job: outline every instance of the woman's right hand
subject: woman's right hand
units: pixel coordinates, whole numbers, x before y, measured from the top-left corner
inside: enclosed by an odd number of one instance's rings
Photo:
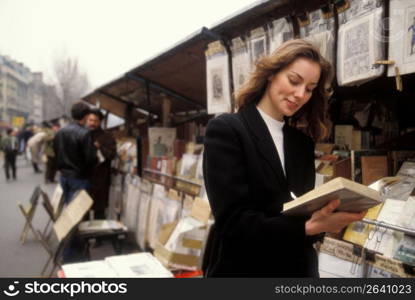
[[[325,232],[333,233],[337,233],[341,231],[344,227],[353,222],[361,220],[366,215],[367,211],[363,211],[359,213],[339,212],[333,212],[340,204],[340,200],[337,199],[330,202],[324,207],[319,210],[314,212],[309,220],[305,224],[305,231],[306,235],[313,235]]]

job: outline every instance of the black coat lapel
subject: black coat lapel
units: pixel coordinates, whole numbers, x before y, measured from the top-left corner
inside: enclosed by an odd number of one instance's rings
[[[288,184],[285,177],[282,166],[276,147],[266,124],[257,109],[255,103],[250,103],[243,109],[240,112],[244,120],[251,132],[257,143],[256,145],[258,148],[261,154],[270,165],[274,171],[274,172],[281,185],[287,186]]]

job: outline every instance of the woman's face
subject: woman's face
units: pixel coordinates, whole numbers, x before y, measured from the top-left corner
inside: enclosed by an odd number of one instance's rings
[[[278,73],[269,78],[270,82],[263,97],[258,105],[263,110],[272,117],[282,122],[284,115],[289,117],[295,114],[302,106],[308,102],[312,95],[313,91],[317,86],[320,77],[321,69],[318,63],[315,62],[306,58],[299,58]]]

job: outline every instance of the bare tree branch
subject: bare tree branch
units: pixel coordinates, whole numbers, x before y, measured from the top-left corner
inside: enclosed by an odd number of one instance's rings
[[[53,71],[55,79],[58,99],[58,104],[63,114],[70,116],[70,109],[73,102],[80,99],[88,90],[90,86],[87,74],[80,70],[79,66],[78,59],[64,56],[61,56],[54,60],[53,65]]]

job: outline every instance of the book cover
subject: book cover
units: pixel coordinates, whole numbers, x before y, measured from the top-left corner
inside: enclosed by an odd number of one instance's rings
[[[345,147],[348,149],[352,149],[353,139],[353,125],[336,125],[335,128],[335,143],[336,145]]]
[[[361,157],[364,156],[383,156],[387,155],[387,151],[385,150],[380,150],[374,149],[372,150],[352,150],[351,153],[351,164],[352,178],[355,182],[362,183],[362,172]]]
[[[346,159],[339,160],[333,163],[333,178],[342,177],[347,179],[351,179],[351,160],[350,158],[346,158]]]
[[[366,224],[362,222],[358,221],[359,222],[354,222],[348,225],[343,236],[343,240],[362,246],[364,245],[370,233],[373,229],[375,225]],[[370,208],[365,216],[366,219],[376,220],[379,214],[383,204],[380,204],[371,208]]]
[[[303,216],[311,215],[315,211],[323,207],[332,200],[339,198],[342,201],[336,211],[358,212],[366,210],[381,203],[379,192],[368,187],[344,178],[338,177],[320,186],[298,198],[284,204],[283,212],[282,213],[286,215]]]
[[[388,177],[388,161],[387,156],[361,156],[362,178],[362,183],[365,185],[369,185],[378,180],[384,177]]]

